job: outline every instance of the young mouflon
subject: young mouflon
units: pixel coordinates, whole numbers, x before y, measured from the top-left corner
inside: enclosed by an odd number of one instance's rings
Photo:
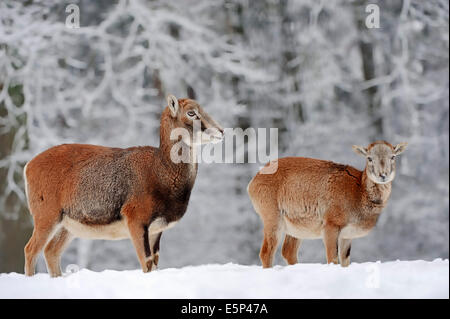
[[[351,240],[368,234],[375,225],[390,196],[392,182],[395,176],[395,158],[406,149],[407,143],[401,143],[395,146],[385,141],[376,141],[367,147],[353,146],[353,150],[366,158],[366,166],[363,172],[347,165],[337,164],[330,161],[299,157],[287,157],[278,160],[278,170],[273,174],[265,174],[260,171],[252,180],[248,187],[248,192],[254,208],[264,222],[264,237],[260,253],[263,268],[271,267],[274,255],[282,235],[286,234],[282,248],[282,255],[289,265],[297,263],[298,250],[302,239],[313,239],[322,238],[326,251],[327,262],[337,264],[340,258],[340,263],[343,267],[350,265]]]
[[[134,245],[139,261],[144,272],[150,271],[157,266],[159,255],[159,244],[162,232],[175,224],[185,214],[197,172],[197,163],[195,155],[195,145],[202,143],[217,142],[223,138],[223,130],[193,99],[177,99],[170,94],[167,98],[168,104],[161,115],[160,134],[160,144],[158,148],[149,146],[140,147],[118,148],[78,144],[65,144],[53,147],[41,153],[28,162],[24,169],[25,186],[29,208],[34,220],[34,231],[24,250],[25,254],[25,273],[28,277],[34,274],[36,259],[43,247],[48,271],[52,277],[61,276],[60,257],[63,251],[74,237],[112,240],[130,238]],[[201,129],[202,137],[199,143],[189,143],[186,138],[175,140],[170,137],[173,129],[182,128],[193,137],[195,120]],[[171,151],[176,143],[182,143],[190,155],[187,161],[172,161]]]

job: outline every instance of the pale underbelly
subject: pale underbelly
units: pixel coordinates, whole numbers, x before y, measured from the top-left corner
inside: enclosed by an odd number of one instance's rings
[[[288,218],[284,217],[285,226],[285,230],[288,235],[298,238],[305,239],[317,239],[322,237],[322,227],[320,222],[312,222],[307,225],[300,225],[289,220]]]
[[[130,234],[126,223],[124,219],[105,225],[87,225],[65,216],[60,224],[69,231],[73,235],[80,238],[93,239],[118,240],[130,238]],[[159,217],[154,220],[148,228],[148,234],[150,235],[157,234],[174,226],[177,222],[166,223],[164,218]]]
[[[362,228],[358,226],[350,224],[341,229],[340,236],[342,238],[346,239],[350,239],[362,237],[366,236],[370,231],[372,229],[368,229]]]
[[[306,225],[304,224],[295,223],[284,217],[285,232],[289,235],[297,238],[304,239],[318,239],[323,238],[323,223],[319,221],[312,221]],[[365,229],[360,227],[356,225],[350,224],[341,229],[339,237],[345,239],[350,239],[362,237],[366,236],[370,231],[370,229]]]
[[[120,220],[107,225],[89,225],[83,224],[75,220],[68,217],[64,217],[61,224],[65,228],[73,235],[77,237],[89,239],[122,240],[130,237],[127,225],[126,226],[125,220]]]

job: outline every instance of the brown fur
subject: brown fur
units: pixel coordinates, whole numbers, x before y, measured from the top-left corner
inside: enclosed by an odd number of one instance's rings
[[[192,121],[186,114],[191,110],[195,110],[200,118],[202,129],[215,128],[223,133],[222,129],[195,101],[187,99],[176,100],[172,95],[167,101],[174,104],[174,114],[169,105],[161,115],[160,142],[159,148],[147,146],[122,149],[91,145],[73,144],[66,144],[53,147],[39,154],[28,163],[24,170],[29,208],[34,220],[34,232],[25,249],[25,274],[33,276],[37,254],[45,247],[45,256],[49,273],[53,276],[61,276],[60,255],[74,236],[104,239],[114,239],[131,238],[144,273],[149,271],[158,264],[159,244],[162,231],[172,223],[178,221],[185,213],[197,173],[197,165],[194,161],[193,148],[189,146],[191,162],[174,164],[170,158],[170,150],[177,141],[170,141],[171,130],[180,126],[187,129],[192,133]]]
[[[380,174],[385,172],[387,177],[395,175],[395,165],[380,164],[396,155],[396,148],[384,141],[377,141],[362,151],[375,159],[366,165],[366,169],[362,172],[350,166],[317,159],[294,157],[282,158],[278,160],[278,171],[273,174],[257,174],[249,184],[248,190],[253,206],[264,222],[264,237],[260,254],[263,267],[271,267],[274,254],[282,235],[287,234],[281,251],[288,264],[296,263],[301,239],[322,238],[326,249],[327,263],[338,263],[340,254],[341,265],[346,266],[350,263],[350,251],[351,239],[364,236],[374,227],[382,210],[386,204],[391,192],[391,180],[383,184],[375,183],[368,175],[369,169]],[[407,145],[399,145],[398,154],[402,152]],[[374,147],[382,144],[388,147]]]

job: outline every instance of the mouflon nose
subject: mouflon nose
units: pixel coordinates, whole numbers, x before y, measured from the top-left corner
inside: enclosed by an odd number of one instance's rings
[[[386,178],[386,174],[380,174],[380,179],[381,177],[384,181]]]

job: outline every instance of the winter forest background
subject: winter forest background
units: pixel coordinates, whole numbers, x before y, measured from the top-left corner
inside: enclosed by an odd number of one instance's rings
[[[367,237],[353,241],[352,261],[401,260],[449,258],[449,0],[374,1],[214,0],[95,1],[4,0],[0,2],[0,272],[23,272],[23,248],[32,233],[32,219],[24,203],[22,172],[24,164],[38,153],[51,146],[66,142],[101,144],[110,146],[159,145],[159,119],[168,92],[180,97],[194,97],[224,128],[274,127],[279,129],[279,155],[318,157],[363,168],[364,160],[352,152],[352,144],[367,144],[376,139],[385,139],[393,143],[409,141],[409,148],[399,159],[391,199],[376,228]],[[258,256],[262,235],[262,224],[252,208],[245,187],[258,169],[258,164],[214,164],[201,164],[188,211],[182,221],[162,235],[160,268],[211,263],[259,264]],[[138,269],[139,265],[130,241],[89,241],[76,239],[63,256],[63,266],[75,264],[92,269]],[[303,242],[299,262],[325,262],[323,243],[317,240]],[[376,3],[380,9],[380,28],[368,29],[365,24],[366,5]],[[66,6],[72,3],[79,5],[81,29],[66,28]],[[42,258],[37,270],[46,271]],[[284,264],[278,251],[276,264]]]

